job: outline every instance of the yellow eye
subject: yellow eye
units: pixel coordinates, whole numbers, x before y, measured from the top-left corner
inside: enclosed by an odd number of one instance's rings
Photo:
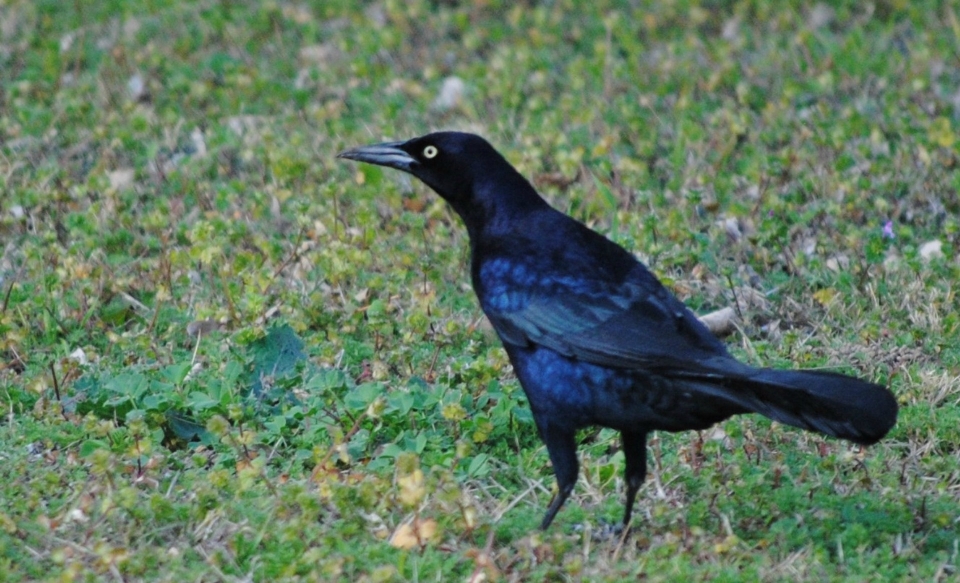
[[[423,152],[423,156],[428,159],[432,159],[437,155],[438,151],[436,147],[432,145],[429,145],[424,148]]]

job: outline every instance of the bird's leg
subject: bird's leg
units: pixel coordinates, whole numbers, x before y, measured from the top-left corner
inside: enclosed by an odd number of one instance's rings
[[[540,429],[541,436],[547,448],[553,467],[558,487],[558,491],[548,508],[545,516],[540,525],[541,530],[546,530],[552,522],[556,514],[573,490],[579,471],[579,466],[576,453],[575,431],[571,430],[547,427],[545,423]]]
[[[647,433],[643,431],[621,431],[622,445],[625,457],[625,471],[626,493],[625,511],[623,521],[624,528],[628,527],[637,493],[644,481],[646,472],[646,439]]]

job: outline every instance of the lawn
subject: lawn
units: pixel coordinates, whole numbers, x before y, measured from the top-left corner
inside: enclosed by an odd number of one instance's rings
[[[0,581],[696,581],[954,581],[960,568],[960,300],[960,8],[949,2],[661,1],[295,1],[9,0],[0,3],[0,482]],[[598,429],[580,435],[581,477],[550,530],[535,530],[554,491],[553,474],[521,389],[469,286],[467,234],[452,211],[425,186],[397,172],[335,159],[344,148],[454,128],[484,135],[555,205],[633,251],[698,314],[733,306],[739,326],[725,341],[740,359],[758,366],[835,369],[889,385],[902,406],[898,424],[883,442],[866,449],[748,416],[733,418],[707,431],[652,436],[649,472],[626,537],[608,534],[623,510],[622,455],[616,433]]]

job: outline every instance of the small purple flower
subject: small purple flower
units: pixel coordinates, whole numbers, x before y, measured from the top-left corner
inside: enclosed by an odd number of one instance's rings
[[[889,220],[884,223],[882,234],[882,237],[887,238],[891,240],[895,238],[895,234],[893,230],[893,222]]]

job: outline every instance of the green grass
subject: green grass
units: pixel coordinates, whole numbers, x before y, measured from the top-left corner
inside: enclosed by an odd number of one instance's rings
[[[259,580],[665,580],[916,581],[956,578],[960,532],[960,307],[954,286],[960,279],[960,103],[960,10],[945,2],[810,3],[794,2],[536,2],[202,2],[10,1],[0,4],[0,454],[0,580]],[[898,425],[884,442],[865,450],[746,416],[702,433],[657,434],[651,443],[650,476],[639,497],[634,532],[624,540],[594,536],[622,512],[622,457],[613,431],[583,434],[581,480],[550,532],[534,531],[551,496],[553,476],[519,387],[468,286],[466,232],[435,194],[396,173],[335,160],[340,149],[445,128],[481,132],[559,207],[641,255],[666,284],[700,313],[739,303],[741,330],[727,342],[747,362],[769,366],[839,369],[890,385],[903,407]],[[461,77],[467,90],[453,109],[432,105],[446,76]],[[920,249],[939,240],[942,255],[923,258]],[[419,541],[404,524],[421,525]]]

